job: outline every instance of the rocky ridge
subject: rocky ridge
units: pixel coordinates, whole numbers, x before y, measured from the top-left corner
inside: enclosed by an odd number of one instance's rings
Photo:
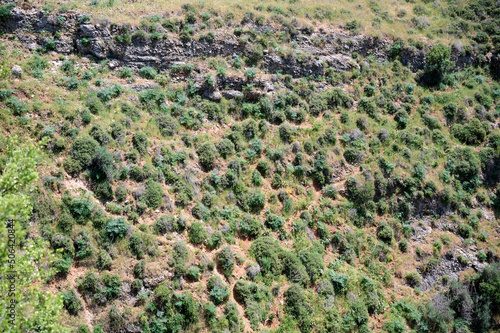
[[[1,30],[9,34],[16,34],[17,38],[30,50],[45,46],[49,38],[45,32],[56,34],[54,51],[63,54],[77,53],[99,59],[112,59],[116,66],[126,66],[134,68],[153,66],[161,70],[169,69],[172,65],[187,63],[195,57],[205,57],[245,55],[252,43],[246,43],[233,34],[223,29],[216,30],[213,42],[202,39],[183,42],[177,36],[155,40],[151,39],[132,39],[130,44],[119,42],[116,37],[124,33],[132,34],[140,28],[123,25],[112,24],[106,20],[90,20],[82,13],[70,12],[61,14],[47,13],[38,9],[28,9],[14,8],[9,18],[0,23]],[[353,53],[366,57],[370,56],[381,62],[388,60],[391,56],[391,46],[395,44],[390,38],[377,36],[353,35],[347,31],[332,28],[328,30],[322,29],[314,32],[300,31],[292,37],[291,42],[294,47],[291,51],[284,54],[275,50],[264,50],[263,68],[270,73],[290,74],[294,77],[313,76],[323,76],[327,67],[337,71],[347,70],[359,66],[353,57]],[[483,57],[466,53],[458,42],[452,46],[452,60],[460,67],[482,62],[489,63],[492,69],[500,68],[499,59],[494,55]],[[400,61],[414,71],[424,69],[427,50],[411,47],[404,47],[398,54]],[[276,31],[273,27],[248,24],[249,29]],[[165,30],[160,24],[158,28],[160,33]]]

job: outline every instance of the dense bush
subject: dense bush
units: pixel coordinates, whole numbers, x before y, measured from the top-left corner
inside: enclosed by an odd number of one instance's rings
[[[147,183],[145,189],[144,195],[144,199],[148,207],[152,209],[155,209],[162,203],[163,199],[163,194],[164,196],[162,185],[150,179]]]
[[[230,293],[228,286],[223,283],[219,277],[214,275],[208,280],[207,285],[210,300],[216,305],[224,304],[229,299]]]
[[[394,236],[394,232],[391,226],[384,222],[380,223],[377,229],[377,237],[382,241],[388,244],[391,244],[393,240]]]
[[[222,269],[224,274],[227,278],[231,277],[234,268],[235,262],[235,258],[232,249],[232,247],[228,246],[223,249],[219,252],[217,254],[217,259]]]
[[[142,67],[139,71],[140,76],[147,79],[153,79],[157,76],[157,72],[154,68],[147,66],[146,67]],[[141,31],[143,30],[138,30],[138,32]]]
[[[284,252],[279,245],[273,238],[269,237],[258,237],[252,244],[250,250],[251,253],[259,264],[264,274],[270,273],[274,275],[280,275],[283,270],[283,266],[282,259],[284,255]]]
[[[429,84],[433,85],[437,85],[443,81],[445,77],[454,65],[452,61],[450,60],[451,50],[449,47],[442,44],[436,44],[427,54],[427,58],[425,68],[425,79]]]
[[[92,138],[87,136],[76,139],[70,149],[69,155],[64,162],[64,166],[67,172],[71,174],[76,174],[80,173],[83,169],[90,165],[94,157],[99,146],[99,143]]]
[[[64,307],[68,312],[70,314],[77,317],[78,313],[82,310],[82,303],[80,299],[78,297],[74,289],[62,293],[62,296]]]
[[[312,310],[307,299],[305,295],[305,291],[297,284],[294,284],[289,287],[285,293],[285,306],[286,312],[293,316],[299,323],[299,327],[302,332],[309,332],[312,324],[310,315]]]
[[[147,149],[149,142],[146,134],[142,132],[135,132],[132,140],[134,147],[141,155],[145,155],[147,153]]]
[[[194,222],[191,226],[189,230],[189,238],[190,242],[196,245],[202,244],[206,239],[208,235],[207,231],[203,224],[199,222]]]
[[[217,146],[217,149],[221,157],[226,158],[234,154],[235,150],[235,146],[233,142],[228,139],[224,139],[220,141]]]
[[[204,143],[197,149],[197,153],[199,157],[199,161],[201,166],[206,170],[211,170],[213,169],[215,164],[216,156],[217,151],[214,144],[212,143]]]

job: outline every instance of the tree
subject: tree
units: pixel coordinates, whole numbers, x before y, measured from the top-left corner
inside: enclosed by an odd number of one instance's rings
[[[48,250],[48,244],[37,237],[21,243],[28,231],[22,228],[22,224],[28,221],[33,207],[28,194],[34,190],[38,177],[36,166],[40,156],[39,151],[35,146],[29,143],[23,143],[15,137],[2,142],[8,162],[0,178],[0,236],[2,240],[0,244],[0,276],[9,277],[11,271],[15,272],[15,281],[4,278],[0,279],[0,291],[3,297],[0,298],[0,332],[25,332],[29,331],[46,332],[70,332],[61,323],[60,317],[63,307],[63,300],[61,294],[45,293],[42,282],[52,278],[55,272],[53,268],[47,269],[59,256]],[[12,312],[18,314],[13,318],[8,315]],[[14,242],[7,242],[9,235]],[[16,304],[10,309],[11,304]]]
[[[448,72],[454,67],[454,63],[450,59],[451,49],[443,44],[439,43],[433,47],[431,51],[428,52],[427,57],[427,61],[425,67],[425,80],[431,85],[437,85],[441,83],[445,77]]]

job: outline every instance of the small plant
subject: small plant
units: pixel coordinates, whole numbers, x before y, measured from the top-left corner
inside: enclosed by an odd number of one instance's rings
[[[406,283],[412,287],[416,287],[420,285],[422,280],[422,279],[419,273],[415,271],[413,272],[409,272],[409,273],[405,275],[404,280],[405,278]]]
[[[156,70],[154,68],[146,66],[146,67],[141,68],[139,71],[140,76],[147,79],[155,79],[155,78],[158,74]]]

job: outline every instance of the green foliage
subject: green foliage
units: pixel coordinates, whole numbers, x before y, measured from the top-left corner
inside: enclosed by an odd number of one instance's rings
[[[83,169],[89,166],[93,160],[99,146],[99,143],[92,138],[87,136],[85,136],[76,139],[70,149],[69,155],[64,162],[64,166],[67,172],[71,174],[76,174],[80,173]]]
[[[147,79],[154,79],[157,75],[158,74],[156,70],[154,68],[146,66],[147,67],[142,67],[139,71],[140,76]]]
[[[234,268],[235,262],[235,258],[232,249],[232,247],[228,246],[223,249],[219,252],[217,254],[217,258],[218,262],[227,278],[231,277]]]
[[[226,158],[234,154],[235,152],[235,146],[233,142],[228,139],[224,139],[220,141],[217,146],[217,149],[221,157]]]
[[[78,297],[74,289],[69,290],[69,291],[62,293],[62,296],[64,307],[68,312],[70,314],[77,317],[78,313],[82,310],[82,303],[81,301]]]
[[[224,304],[229,299],[230,293],[228,286],[223,283],[219,277],[214,275],[208,280],[207,285],[210,300],[216,305]]]
[[[413,287],[416,287],[420,285],[422,280],[422,279],[419,273],[415,271],[414,272],[410,272],[406,274],[404,278],[407,284]]]
[[[129,226],[128,226],[123,218],[119,218],[114,220],[109,220],[106,224],[104,231],[105,231],[106,235],[110,241],[113,241],[124,237],[129,229]]]
[[[451,129],[452,135],[462,143],[469,145],[479,145],[483,143],[486,137],[486,131],[481,123],[477,118],[472,118],[468,124],[464,125],[458,124],[454,124]]]
[[[312,324],[310,315],[312,310],[306,297],[305,292],[300,286],[296,284],[292,284],[285,293],[285,308],[286,312],[292,316],[298,321],[300,330],[302,332],[309,332]]]
[[[239,224],[239,231],[244,235],[245,235],[250,238],[255,238],[259,236],[261,232],[261,223],[255,218],[249,215],[244,215],[241,220]]]
[[[149,142],[146,134],[142,132],[135,132],[132,141],[134,148],[143,156],[147,153],[147,149]]]
[[[16,5],[15,3],[8,3],[1,6],[0,7],[0,21],[7,21],[11,16],[11,12]]]
[[[216,157],[217,151],[214,144],[210,142],[202,144],[197,150],[197,153],[199,157],[199,162],[202,167],[206,170],[211,170],[214,168]]]
[[[447,168],[450,172],[453,175],[462,182],[464,187],[470,187],[474,188],[478,184],[479,180],[478,178],[480,173],[480,161],[478,156],[476,152],[469,148],[455,148],[449,155],[447,162]]]
[[[270,211],[266,211],[266,216],[265,225],[272,230],[275,231],[279,230],[284,224],[285,223],[284,219],[280,216],[272,213]]]
[[[163,199],[163,195],[164,195],[162,186],[158,183],[150,179],[147,183],[145,189],[144,195],[144,199],[148,207],[152,209],[155,209],[162,203]]]
[[[391,244],[393,240],[394,236],[394,231],[391,226],[386,223],[387,222],[383,222],[381,223],[380,223],[377,229],[377,237],[382,241],[388,244]]]
[[[263,49],[262,45],[258,44],[252,44],[247,47],[245,51],[246,60],[245,61],[247,65],[251,66],[255,65],[262,59],[264,55],[263,53]]]
[[[427,54],[427,59],[425,69],[425,80],[431,85],[436,85],[441,83],[445,78],[445,77],[453,67],[454,63],[450,59],[451,51],[450,47],[446,46],[442,44],[436,44]]]
[[[191,226],[189,230],[189,238],[190,242],[196,245],[202,244],[206,239],[208,235],[207,231],[203,224],[199,222],[194,222]]]
[[[280,275],[283,270],[283,266],[282,259],[284,255],[284,252],[279,245],[273,238],[269,237],[258,237],[252,244],[250,248],[250,252],[254,257],[261,267],[264,274],[269,273],[273,275]]]

